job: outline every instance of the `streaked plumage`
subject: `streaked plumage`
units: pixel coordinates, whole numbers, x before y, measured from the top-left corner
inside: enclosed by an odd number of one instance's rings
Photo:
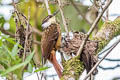
[[[57,47],[61,45],[57,45],[56,47],[57,41],[59,38],[60,33],[57,28],[58,25],[56,24],[52,24],[47,28],[46,28],[42,36],[41,42],[42,54],[45,59],[51,58],[50,57],[50,55],[52,50],[56,50]]]
[[[51,15],[48,16],[43,20],[42,25],[43,30],[44,30],[42,35],[41,42],[41,47],[42,55],[44,62],[48,59],[54,66],[55,69],[59,77],[63,76],[62,75],[62,71],[60,70],[62,70],[56,59],[55,52],[56,54],[56,50],[58,50],[60,48],[61,44],[61,37],[60,28],[58,24],[56,23],[55,16]]]

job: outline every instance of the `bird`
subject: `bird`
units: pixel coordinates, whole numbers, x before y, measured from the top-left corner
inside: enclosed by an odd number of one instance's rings
[[[49,60],[53,65],[59,77],[63,76],[62,75],[62,69],[60,65],[58,63],[56,59],[56,54],[55,54],[58,49],[59,51],[61,44],[61,32],[59,24],[56,22],[55,15],[60,11],[57,11],[55,12],[51,15],[49,15],[45,18],[42,20],[42,26],[41,24],[43,31],[43,32],[41,40],[41,47],[42,57],[44,62],[47,60]]]

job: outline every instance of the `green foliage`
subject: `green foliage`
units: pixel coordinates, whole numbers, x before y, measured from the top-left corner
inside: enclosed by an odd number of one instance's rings
[[[49,67],[41,67],[38,69],[34,71],[36,72],[43,71],[49,69]]]
[[[0,39],[0,48],[2,45],[2,39]]]
[[[8,73],[17,69],[23,66],[24,66],[29,63],[32,58],[34,54],[34,52],[32,52],[26,59],[24,62],[13,66],[9,68],[0,74],[2,75],[2,76],[7,74]]]
[[[2,45],[2,40],[0,36],[0,48]],[[0,30],[0,34],[1,36],[1,32]]]
[[[33,69],[32,64],[30,62],[28,65],[28,72],[32,73]]]
[[[11,72],[23,66],[24,66],[30,62],[34,54],[34,50],[25,60],[24,62],[20,63],[10,67],[1,73],[1,76],[3,76],[10,72]]]
[[[73,31],[80,31],[85,30],[86,33],[90,27],[89,26],[84,20],[83,18],[82,20],[82,18],[78,16],[78,13],[73,6],[69,5],[67,6],[65,6],[63,10],[64,11],[64,15],[68,24],[68,28]],[[59,13],[58,17],[61,25],[62,30],[64,33],[64,26],[61,18],[61,14]],[[83,8],[82,6],[80,7],[84,9],[82,9],[83,11],[81,12],[85,12],[85,11],[87,7],[85,8]]]
[[[1,14],[0,16],[0,27],[2,27],[4,25],[5,21],[5,20],[2,16]]]
[[[32,72],[33,70],[33,65],[31,60],[34,54],[34,52],[33,52],[28,56],[27,57],[23,63],[22,60],[22,59],[18,57],[17,53],[19,52],[19,48],[18,47],[22,48],[22,47],[18,42],[16,43],[14,38],[12,38],[7,35],[2,35],[1,31],[0,34],[0,66],[1,64],[4,68],[5,69],[0,69],[0,73],[3,77],[4,75],[6,76],[10,73],[16,74],[20,80],[21,80],[22,73],[24,66],[28,65],[27,66],[27,72]],[[28,9],[30,6],[30,24],[35,27],[39,30],[41,30],[41,23],[44,18],[48,15],[45,6],[43,7],[44,4],[39,2],[36,2],[36,0],[19,0],[19,2],[20,3],[16,4],[17,9],[27,17],[28,17]],[[63,8],[64,15],[68,23],[68,26],[69,30],[76,31],[80,31],[84,30],[86,33],[90,27],[89,26],[85,21],[85,20],[79,17],[78,14],[78,13],[72,5],[65,5]],[[74,62],[73,64],[71,59],[68,63],[64,63],[66,64],[64,65],[66,70],[63,72],[63,76],[65,74],[71,74],[71,75],[73,74],[68,72],[71,70],[73,69],[70,67],[71,65],[77,74],[76,75],[80,74],[83,69],[82,63],[79,60],[75,59],[74,60],[75,64]],[[11,17],[9,21],[10,27],[10,32],[14,32],[15,34],[16,29],[16,25],[13,17]],[[64,31],[64,26],[61,18],[61,14],[59,13],[57,14],[58,22],[60,22],[60,26],[62,30],[63,33]],[[49,4],[51,12],[54,13],[57,9],[58,11],[58,4]],[[77,5],[81,11],[82,12],[85,14],[88,10],[88,6],[78,5]],[[49,68],[50,67],[43,67],[43,66],[38,69],[34,71],[36,72],[43,71]],[[0,27],[2,27],[4,25],[5,21],[3,17],[1,17],[2,15],[0,17]],[[41,36],[36,35],[37,40],[40,41],[41,37]],[[38,50],[39,48],[38,53],[41,53],[40,46],[37,46]],[[100,26],[102,25],[102,21],[101,21],[98,26]],[[73,65],[81,65],[77,67],[77,66],[73,67],[75,66]],[[91,0],[89,1],[93,2],[93,0]],[[64,3],[65,0],[63,0]],[[81,1],[79,0],[78,0],[76,1]],[[22,24],[24,25],[23,22]],[[40,55],[41,57],[41,54]]]
[[[22,76],[22,71],[25,65],[27,65],[29,63],[28,69],[29,67],[28,71],[31,72],[32,72],[32,65],[28,62],[30,62],[34,54],[34,50],[29,56],[28,55],[24,62],[22,62],[21,58],[19,58],[17,54],[19,51],[18,47],[22,47],[19,45],[19,42],[16,43],[14,39],[15,38],[11,38],[7,35],[1,35],[1,31],[0,34],[0,38],[1,36],[0,42],[1,46],[0,47],[0,54],[1,52],[0,57],[0,66],[1,64],[4,68],[5,69],[0,69],[0,75],[3,76],[8,76],[11,71],[14,75],[15,73],[20,80]],[[8,43],[12,44],[14,46],[11,48],[8,47]]]
[[[15,32],[16,28],[16,25],[13,17],[11,17],[9,21],[10,26],[10,30],[11,32]]]
[[[26,1],[24,0],[19,0],[19,3]]]

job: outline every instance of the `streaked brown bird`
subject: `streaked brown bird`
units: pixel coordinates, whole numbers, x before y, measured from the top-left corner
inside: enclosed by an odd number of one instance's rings
[[[62,75],[62,69],[60,65],[58,63],[56,59],[56,54],[55,56],[56,50],[58,50],[60,48],[61,44],[61,34],[59,25],[56,21],[55,16],[59,11],[56,12],[52,15],[48,15],[44,20],[43,18],[42,24],[43,32],[41,42],[41,48],[43,60],[46,61],[48,59],[53,65],[59,77],[63,76]]]

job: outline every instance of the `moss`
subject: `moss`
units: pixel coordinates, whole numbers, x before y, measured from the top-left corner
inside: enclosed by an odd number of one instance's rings
[[[94,38],[93,36],[93,40],[95,40],[99,41],[97,53],[103,49],[109,42],[110,40],[119,34],[120,34],[120,18],[119,18],[114,21],[109,21],[105,22],[101,28],[95,36]]]
[[[93,40],[95,40],[99,42],[98,45],[98,49],[96,53],[97,53],[103,49],[109,42],[110,40],[119,34],[120,34],[120,18],[118,18],[114,21],[109,21],[105,22],[101,28],[97,33],[92,39]],[[63,78],[62,76],[61,80],[68,80],[72,78],[72,80],[78,80],[80,75],[81,75],[82,71],[83,73],[84,68],[83,64],[78,57],[75,57],[67,61],[63,64],[64,69],[63,74]]]
[[[63,73],[63,77],[64,75],[68,77],[67,78],[66,80],[70,78],[71,78],[71,76],[78,79],[80,74],[82,73],[84,68],[83,64],[79,59],[78,57],[73,57],[75,58],[70,59],[66,62],[63,64],[64,69]],[[65,78],[63,79],[65,80]],[[61,80],[62,80],[62,79],[61,78]]]

